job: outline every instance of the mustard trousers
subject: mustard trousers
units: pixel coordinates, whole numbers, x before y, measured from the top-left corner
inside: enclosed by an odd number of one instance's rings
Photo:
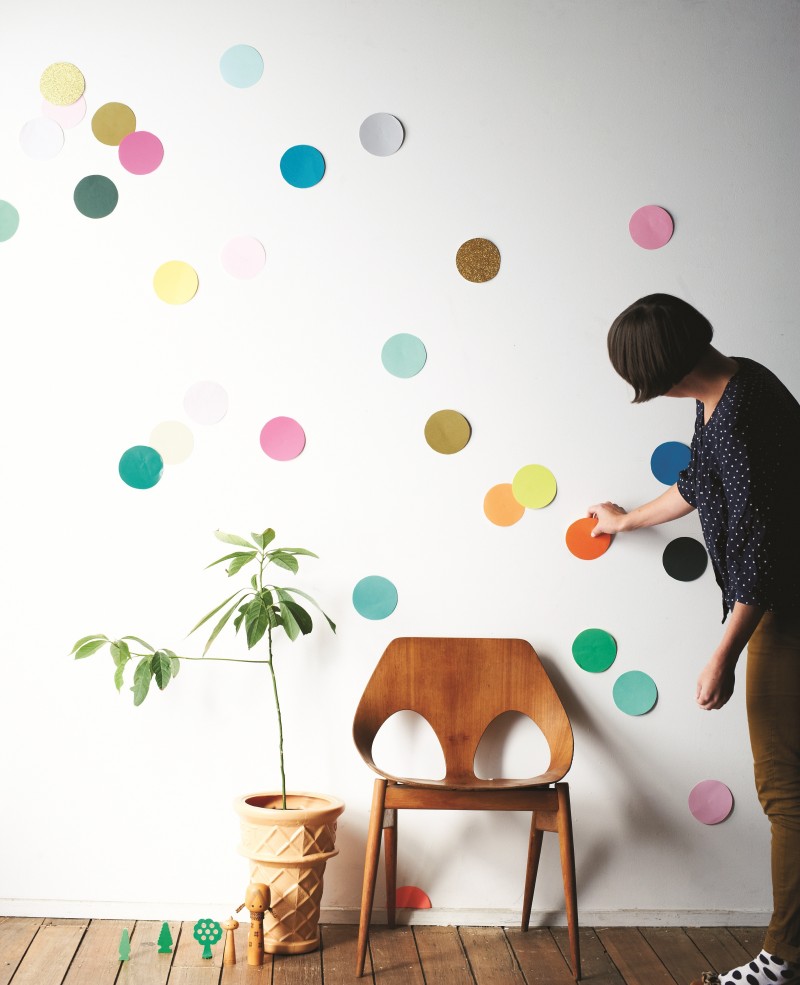
[[[766,951],[792,962],[800,962],[800,611],[779,613],[765,612],[748,645],[747,668],[747,709],[756,785],[761,805],[771,824],[772,835],[771,860],[773,895],[773,914],[764,943]]]

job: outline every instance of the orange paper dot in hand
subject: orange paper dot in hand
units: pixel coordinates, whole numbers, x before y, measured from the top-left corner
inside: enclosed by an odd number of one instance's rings
[[[611,536],[604,533],[592,538],[591,533],[598,521],[595,517],[585,517],[572,523],[566,532],[566,544],[571,553],[578,558],[586,560],[594,560],[606,552],[611,542]]]
[[[484,512],[488,519],[493,523],[500,526],[510,526],[519,521],[525,513],[525,507],[518,502],[513,493],[511,483],[497,484],[489,490],[484,499]]]

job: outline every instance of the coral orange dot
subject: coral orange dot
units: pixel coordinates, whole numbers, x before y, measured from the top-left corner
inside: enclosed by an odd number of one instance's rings
[[[592,531],[598,522],[595,517],[585,517],[572,523],[566,532],[566,543],[568,548],[573,555],[584,560],[595,560],[608,550],[611,542],[611,536],[604,533],[592,538]]]

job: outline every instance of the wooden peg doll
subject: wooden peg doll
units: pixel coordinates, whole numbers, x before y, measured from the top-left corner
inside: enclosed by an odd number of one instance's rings
[[[251,922],[248,938],[248,945],[247,964],[253,966],[263,965],[264,957],[263,923],[265,911],[269,910],[270,898],[270,890],[266,884],[258,883],[251,883],[248,887],[244,903],[238,908],[237,912],[246,906],[250,913]]]
[[[239,926],[239,922],[231,916],[228,920],[223,922],[222,926],[226,933],[225,938],[223,957],[223,965],[235,965],[236,963],[234,932]]]

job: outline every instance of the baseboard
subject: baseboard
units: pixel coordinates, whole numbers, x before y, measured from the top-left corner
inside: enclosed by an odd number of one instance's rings
[[[134,901],[130,902],[14,899],[0,899],[0,915],[11,917],[189,921],[210,916],[221,919],[230,912],[230,903],[207,902],[201,903]],[[578,911],[580,925],[590,927],[642,926],[767,926],[771,914],[761,910],[636,910],[582,910]],[[460,909],[435,908],[424,910],[398,910],[397,924],[415,925],[466,926],[517,926],[520,919],[520,909]],[[355,907],[322,907],[320,922],[332,924],[358,924],[359,912]],[[530,927],[565,926],[564,911],[534,911],[531,916]],[[385,909],[375,908],[372,921],[378,925],[386,922]]]

